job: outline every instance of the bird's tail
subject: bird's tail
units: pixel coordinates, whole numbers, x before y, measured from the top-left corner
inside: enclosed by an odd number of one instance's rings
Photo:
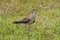
[[[15,21],[13,22],[14,24],[23,23],[21,21]]]
[[[14,21],[13,23],[15,24],[24,23],[26,22],[22,21]]]

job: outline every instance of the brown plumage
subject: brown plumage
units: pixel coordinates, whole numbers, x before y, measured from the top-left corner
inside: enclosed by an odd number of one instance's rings
[[[22,20],[13,22],[14,23],[18,24],[19,23],[34,23],[35,21],[35,10],[33,9],[31,13],[26,17]]]

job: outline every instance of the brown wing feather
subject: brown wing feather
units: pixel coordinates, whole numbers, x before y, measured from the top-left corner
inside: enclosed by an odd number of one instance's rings
[[[12,23],[27,23],[31,20],[27,18],[26,18],[21,21],[16,21]]]

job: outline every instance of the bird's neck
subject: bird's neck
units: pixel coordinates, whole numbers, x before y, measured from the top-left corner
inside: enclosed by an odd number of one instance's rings
[[[34,13],[36,12],[34,11],[32,11],[32,15],[35,15]]]

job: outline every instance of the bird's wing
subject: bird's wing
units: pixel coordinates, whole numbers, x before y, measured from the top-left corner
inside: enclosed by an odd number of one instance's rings
[[[21,21],[19,22],[27,23],[31,20],[29,18],[25,18]]]

